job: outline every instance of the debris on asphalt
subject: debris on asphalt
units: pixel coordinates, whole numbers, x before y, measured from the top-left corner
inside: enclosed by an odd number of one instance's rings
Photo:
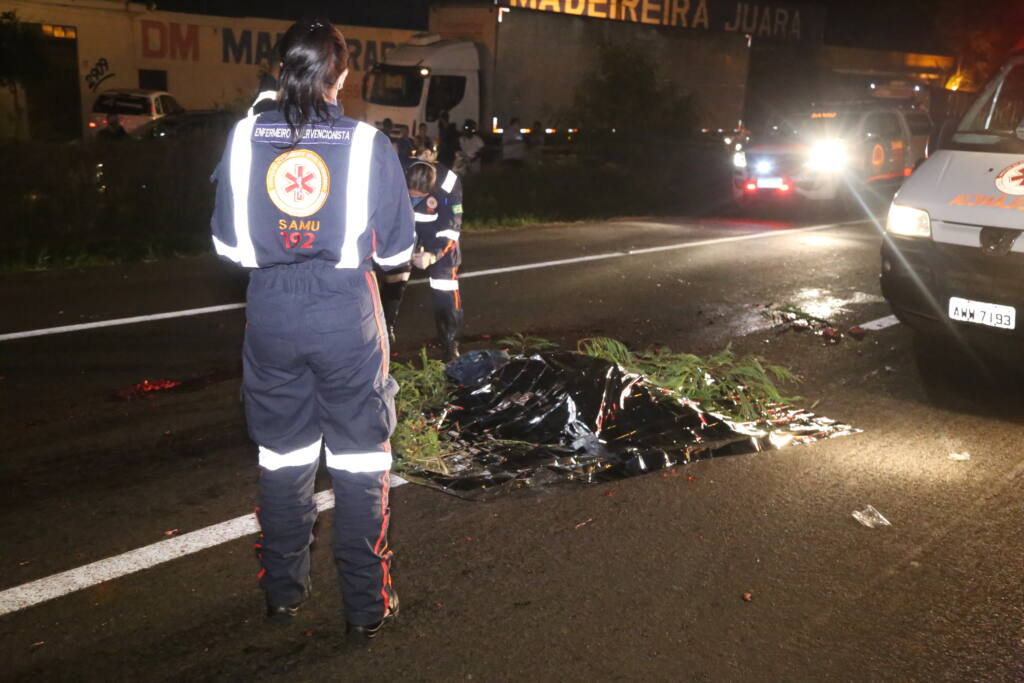
[[[175,388],[182,385],[181,381],[161,380],[143,380],[142,382],[134,385],[126,389],[115,392],[115,395],[123,400],[130,400],[156,392]]]
[[[742,595],[742,599],[746,602],[751,602],[753,598],[753,596],[751,592],[744,592]]]
[[[593,522],[593,518],[589,518],[585,520],[576,524],[574,528],[579,529]]]
[[[794,306],[779,306],[766,311],[765,315],[771,320],[778,332],[794,331],[799,332],[810,332],[822,338],[823,342],[827,345],[837,344],[847,336],[857,341],[862,341],[868,332],[860,326],[852,326],[844,333],[828,319],[812,315]]]
[[[870,505],[866,505],[862,510],[856,510],[852,512],[852,516],[863,525],[869,528],[879,528],[892,525],[877,509]]]
[[[37,641],[30,646],[34,649],[45,645],[45,641]]]
[[[125,389],[115,391],[112,397],[122,400],[130,400],[151,395],[157,392],[172,390],[177,391],[196,391],[204,389],[213,384],[237,378],[237,374],[231,370],[219,370],[214,372],[182,381],[166,380],[146,380]]]
[[[176,529],[171,529],[164,532],[164,535],[169,537],[174,535],[178,533],[179,529],[175,528]]]
[[[439,467],[419,467],[408,462],[402,476],[464,498],[478,499],[521,488],[534,488],[571,481],[589,484],[644,474],[711,457],[755,453],[857,433],[853,427],[783,403],[747,402],[756,406],[757,419],[742,421],[705,409],[701,405],[611,361],[582,353],[562,351],[544,351],[509,358],[484,376],[478,370],[503,359],[488,351],[480,358],[466,353],[449,371],[461,384],[448,396],[448,403],[433,420],[446,448]]]
[[[948,456],[950,460],[959,461],[966,461],[970,460],[971,456],[970,452],[962,452],[960,453],[952,453]]]

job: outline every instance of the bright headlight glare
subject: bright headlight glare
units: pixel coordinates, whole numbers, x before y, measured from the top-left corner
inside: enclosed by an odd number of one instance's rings
[[[774,165],[772,161],[768,160],[761,160],[756,163],[755,168],[756,172],[762,175],[766,175],[770,173],[774,170]]]
[[[926,211],[905,206],[893,204],[889,210],[885,229],[891,234],[908,237],[930,237],[931,233],[930,224],[930,216]]]
[[[810,149],[807,164],[809,168],[820,171],[833,172],[841,171],[846,166],[848,155],[846,146],[841,140],[821,140],[813,144]]]
[[[747,164],[745,152],[739,151],[733,155],[733,163],[734,167],[739,168],[746,168]]]

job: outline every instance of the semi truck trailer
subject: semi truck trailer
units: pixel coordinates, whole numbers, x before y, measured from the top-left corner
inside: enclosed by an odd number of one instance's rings
[[[743,109],[748,62],[748,40],[743,34],[644,24],[499,5],[443,5],[432,8],[428,31],[391,50],[363,79],[367,121],[380,124],[385,118],[414,134],[419,123],[427,123],[429,134],[437,135],[437,118],[446,111],[452,123],[474,118],[482,131],[498,132],[515,117],[526,127],[539,120],[547,130],[572,131],[580,126],[572,114],[576,91],[583,77],[597,67],[600,46],[624,47],[644,54],[658,69],[658,79],[675,85],[682,93],[691,95],[698,112],[697,127],[733,129],[738,126]]]

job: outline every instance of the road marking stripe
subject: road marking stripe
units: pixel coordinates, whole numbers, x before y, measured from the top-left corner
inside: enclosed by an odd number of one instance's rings
[[[245,303],[236,303],[216,306],[132,317],[85,323],[10,333],[0,335],[0,341],[5,341],[88,330],[98,328],[117,326],[199,315],[245,308]]]
[[[673,250],[679,250],[726,243],[766,238],[835,228],[864,222],[869,219],[858,220],[781,230],[774,230],[763,232],[668,245],[607,253],[513,266],[483,270],[459,274],[460,279],[493,275],[526,270],[537,269],[584,262],[654,253]],[[424,280],[413,280],[409,284],[426,282]]]
[[[773,230],[764,232],[653,247],[607,253],[468,272],[459,274],[459,279],[465,279],[607,259],[655,253],[665,251],[687,249],[726,243],[781,236],[828,229],[861,223],[868,219],[857,220],[782,230]],[[10,333],[0,334],[0,342],[35,337],[82,331],[100,328],[149,322],[240,309],[245,307],[244,302],[209,307],[62,326]],[[409,285],[428,283],[428,278],[410,280]]]
[[[249,535],[259,533],[259,525],[253,513],[158,542],[154,544],[18,586],[0,592],[0,616],[10,613],[115,579]],[[320,512],[334,508],[334,498],[331,489],[315,494],[314,500]],[[395,488],[409,482],[392,473],[390,487]]]
[[[889,315],[882,318],[876,319],[860,325],[860,327],[866,330],[875,331],[881,330],[899,324],[898,318],[894,315]]]

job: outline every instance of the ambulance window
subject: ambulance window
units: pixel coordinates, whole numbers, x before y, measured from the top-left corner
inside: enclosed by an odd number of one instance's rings
[[[1012,136],[1024,121],[1024,61],[1019,61],[991,82],[965,117],[958,128],[958,134],[970,133]]]
[[[893,140],[901,137],[899,121],[896,115],[892,113],[875,113],[870,115],[866,123],[865,132],[867,137],[885,140]]]
[[[466,83],[466,78],[462,76],[431,76],[429,90],[427,98],[426,117],[428,121],[437,120],[442,112],[450,111],[461,102],[465,93]]]

